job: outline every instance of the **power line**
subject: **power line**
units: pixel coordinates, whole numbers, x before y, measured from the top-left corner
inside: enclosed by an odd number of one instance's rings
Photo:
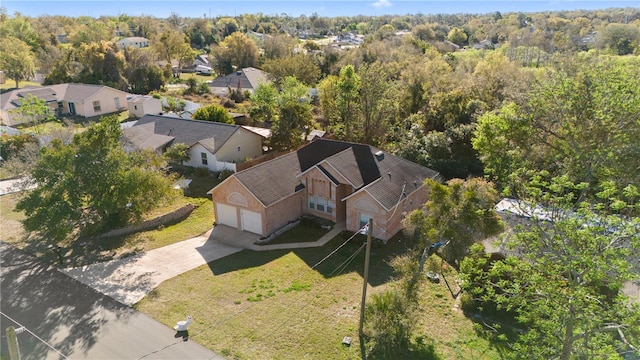
[[[343,247],[356,236],[364,229],[366,228],[366,224],[365,226],[358,230],[340,245],[330,253],[311,267],[311,268],[302,271],[300,275],[293,279],[293,283],[294,282],[299,279],[307,273],[315,268],[332,256]],[[257,302],[252,304],[244,309],[230,315],[222,319],[216,323],[202,330],[198,333],[189,336],[191,339],[205,333],[206,330],[214,328],[247,311],[257,305]],[[137,359],[141,359],[148,356],[148,354],[144,356]],[[180,341],[175,342],[179,343]],[[174,345],[172,344],[167,346]]]
[[[0,314],[4,316],[10,320],[11,321],[20,326],[25,331],[33,336],[38,340],[46,345],[57,353],[62,357],[65,359],[69,359],[69,358],[50,344],[38,336],[23,325],[6,314],[0,311]]]
[[[307,273],[315,268],[325,261],[343,247],[357,235],[361,233],[361,231],[365,229],[367,225],[365,225],[346,240],[329,254],[315,264],[310,268],[305,270],[297,277],[292,281],[294,282],[299,279]],[[213,329],[235,317],[251,309],[259,303],[254,303],[244,309],[230,315],[222,319],[213,325],[208,327],[193,335],[189,335],[189,338],[193,338],[205,333],[209,329]],[[174,343],[167,345],[161,349],[149,353],[137,358],[139,360],[147,357],[162,350],[175,345],[182,342],[184,340],[181,340]],[[362,250],[359,248],[358,252]]]

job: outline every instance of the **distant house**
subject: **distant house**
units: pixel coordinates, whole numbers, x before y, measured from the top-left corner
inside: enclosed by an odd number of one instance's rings
[[[77,84],[67,83],[41,87],[27,87],[0,94],[0,119],[2,124],[12,126],[26,123],[32,120],[24,117],[15,111],[29,95],[42,99],[56,116],[69,115],[73,116],[90,117],[109,114],[127,109],[126,108],[128,93],[105,86],[99,85]]]
[[[201,65],[202,66],[212,67],[212,65],[209,60],[208,55],[204,54],[200,54],[195,57],[193,64],[195,66]]]
[[[262,155],[262,143],[263,137],[238,125],[234,125],[164,116],[145,115],[131,126],[124,129],[125,147],[130,146],[134,148],[151,150],[162,154],[172,145],[182,143],[189,146],[190,160],[183,165],[195,167],[206,167],[211,171],[236,170],[236,163]]]
[[[212,93],[222,97],[229,95],[230,90],[239,90],[243,93],[246,91],[253,93],[259,84],[269,81],[268,74],[258,69],[251,67],[244,68],[228,75],[220,76],[208,83]]]
[[[122,48],[126,48],[130,46],[136,48],[145,48],[149,46],[149,40],[143,37],[126,37],[122,39],[121,39],[116,42],[116,44]]]
[[[154,115],[158,115],[162,113],[162,101],[151,96],[139,95],[134,95],[127,98],[128,109],[130,116],[140,118],[148,114]]]
[[[429,197],[423,183],[426,178],[439,179],[438,172],[390,154],[368,145],[321,139],[317,139],[300,149],[236,173],[211,190],[216,222],[265,237],[270,235],[304,215],[310,215],[326,219],[336,223],[345,222],[347,231],[358,231],[373,218],[373,237],[387,241],[402,229],[402,219],[405,214],[422,207]]]
[[[478,43],[473,45],[472,48],[476,50],[480,50],[484,49],[491,50],[495,49],[500,45],[492,43],[491,40],[487,39],[483,40]]]

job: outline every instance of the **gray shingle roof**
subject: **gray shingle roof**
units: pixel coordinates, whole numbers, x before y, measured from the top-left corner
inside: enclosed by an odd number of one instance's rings
[[[425,178],[438,178],[438,172],[393,155],[375,156],[379,149],[366,145],[323,139],[318,139],[298,150],[232,175],[266,206],[270,205],[294,193],[300,183],[298,175],[314,166],[316,166],[334,182],[341,178],[349,179],[361,191],[366,191],[384,207],[390,210],[398,201],[403,191],[408,195],[420,186]]]
[[[262,82],[267,82],[268,80],[267,74],[261,70],[252,67],[248,67],[227,75],[218,77],[210,82],[208,86],[224,88],[228,87],[235,90],[239,83],[241,89],[255,89]]]
[[[145,131],[149,137],[155,134],[174,138],[173,143],[184,143],[190,147],[199,142],[213,154],[240,128],[240,126],[220,123],[152,115],[145,115],[132,127],[125,130],[125,134],[129,137],[128,133],[134,131]],[[149,123],[155,124],[153,127],[145,127],[140,130],[136,128]],[[133,142],[135,138],[128,138]],[[138,142],[133,145],[139,146]]]
[[[300,173],[299,162],[295,151],[237,173],[233,175],[264,205],[268,206],[294,193],[300,182],[295,176]]]

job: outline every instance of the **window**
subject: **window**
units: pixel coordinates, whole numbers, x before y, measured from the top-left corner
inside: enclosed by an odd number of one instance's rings
[[[94,112],[99,112],[101,111],[100,102],[98,101],[93,101],[93,106]]]
[[[308,200],[310,209],[314,209],[321,212],[325,212],[332,215],[335,204],[333,202],[323,198],[318,197],[318,198],[311,196],[309,196]]]
[[[370,215],[361,213],[359,216],[359,228],[363,228],[364,226],[368,224],[370,218],[373,218]]]
[[[208,164],[207,155],[205,152],[202,152],[201,155],[202,164],[205,165],[207,165]]]
[[[309,202],[309,208],[311,209],[315,209],[315,198],[313,196],[309,196],[308,200]]]
[[[117,97],[115,97],[114,100],[115,107],[116,109],[120,109],[120,99]]]

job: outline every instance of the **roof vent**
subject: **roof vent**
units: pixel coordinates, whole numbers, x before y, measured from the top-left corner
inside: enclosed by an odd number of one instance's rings
[[[390,171],[388,174],[389,179],[391,179],[392,174],[391,173]]]
[[[374,154],[377,160],[380,161],[384,159],[384,152],[381,150],[378,151]]]

